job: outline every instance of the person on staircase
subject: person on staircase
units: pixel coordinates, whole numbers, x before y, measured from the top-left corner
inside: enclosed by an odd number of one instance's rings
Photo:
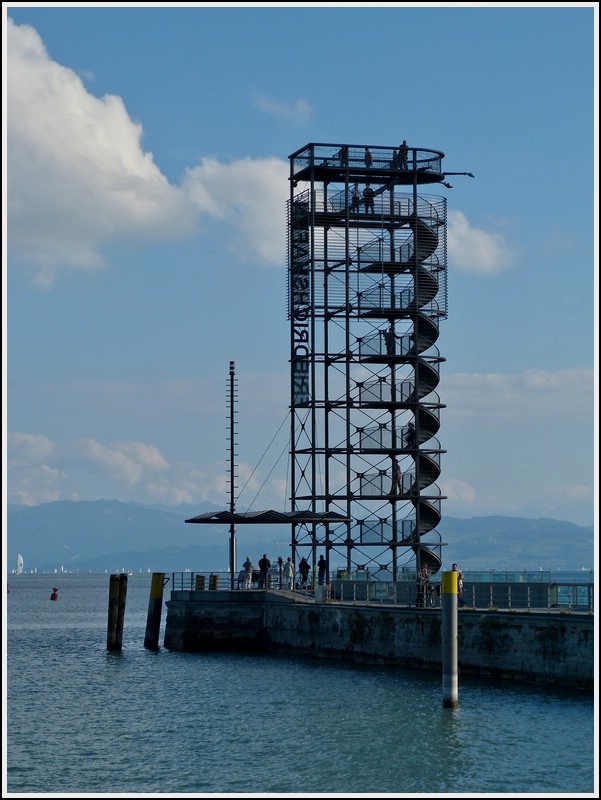
[[[399,462],[396,458],[392,458],[392,483],[390,491],[390,495],[396,495],[398,489],[398,494],[402,494],[403,490],[402,485],[402,474]]]
[[[386,348],[386,355],[395,355],[395,346],[396,340],[394,330],[392,325],[387,329],[381,332],[382,336],[383,336]]]

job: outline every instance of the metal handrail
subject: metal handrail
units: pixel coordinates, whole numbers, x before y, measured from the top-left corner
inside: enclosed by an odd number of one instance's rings
[[[517,581],[469,581],[469,573],[464,573],[464,583],[460,606],[465,609],[511,610],[518,609],[594,612],[594,583]],[[418,602],[418,590],[416,578],[410,571],[395,581],[382,579],[382,574],[389,578],[391,574],[381,569],[374,573],[367,570],[352,570],[349,574],[345,569],[330,570],[324,582],[323,597],[317,601],[387,605],[402,607],[415,607]],[[186,571],[172,573],[172,592],[189,592],[191,598],[207,591],[230,591],[230,572],[198,572]],[[293,592],[297,596],[314,599],[317,575],[312,571],[306,584],[301,585],[300,573],[296,573]],[[268,590],[283,590],[283,584],[277,571],[272,569],[268,577]],[[250,591],[264,591],[255,580]],[[233,591],[245,591],[241,588]]]

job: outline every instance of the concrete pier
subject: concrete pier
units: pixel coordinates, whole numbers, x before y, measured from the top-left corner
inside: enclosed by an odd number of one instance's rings
[[[409,667],[442,672],[442,617],[440,609],[419,609],[314,601],[286,591],[200,591],[172,591],[168,601],[164,647],[177,652],[231,651],[297,654],[362,663]],[[594,615],[589,613],[540,610],[506,611],[461,609],[458,615],[458,674],[593,690],[594,680]]]

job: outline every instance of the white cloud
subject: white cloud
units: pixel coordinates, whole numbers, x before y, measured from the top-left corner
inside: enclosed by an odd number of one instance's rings
[[[292,104],[279,102],[261,93],[257,93],[254,97],[253,102],[255,106],[263,111],[268,115],[287,123],[297,124],[306,122],[312,117],[312,110],[309,104],[303,99],[299,99]]]
[[[106,446],[90,439],[82,439],[74,442],[71,453],[89,470],[104,472],[112,481],[123,481],[131,485],[140,483],[148,471],[153,472],[168,469],[168,464],[156,448],[139,442],[119,442]]]
[[[152,156],[141,149],[142,127],[130,119],[120,97],[108,95],[100,99],[89,94],[78,75],[49,58],[37,33],[29,25],[17,26],[9,18],[7,34],[7,137],[9,246],[12,254],[35,269],[37,284],[51,285],[59,268],[90,270],[103,266],[101,247],[112,241],[155,241],[180,237],[193,229],[194,211],[179,190],[171,186],[154,163]]]
[[[31,506],[63,499],[79,499],[74,497],[65,498],[62,494],[60,486],[61,482],[67,478],[67,474],[43,464],[38,466],[30,466],[19,478],[16,486],[10,496],[10,501],[20,505]]]
[[[7,28],[7,107],[8,239],[11,256],[33,270],[36,285],[50,287],[61,270],[91,270],[104,267],[103,248],[114,243],[145,243],[180,239],[193,233],[199,218],[211,219],[210,233],[215,235],[215,222],[223,226],[221,239],[240,262],[258,261],[268,266],[284,267],[286,258],[285,202],[288,198],[289,162],[274,158],[255,160],[248,158],[224,165],[209,157],[187,171],[181,187],[170,185],[148,152],[142,150],[142,126],[131,119],[121,98],[110,94],[99,99],[88,92],[78,74],[50,59],[36,30],[26,25],[17,26],[9,18]],[[493,274],[511,264],[512,254],[500,235],[472,228],[462,212],[449,213],[448,245],[450,256],[458,269],[482,275]],[[285,121],[304,121],[311,116],[311,109],[302,98],[288,106],[259,94],[254,101],[264,111]]]
[[[65,476],[57,466],[50,466],[49,462],[55,461],[59,451],[56,445],[47,437],[39,435],[16,432],[8,434],[7,440],[7,455],[10,466],[10,478],[17,477],[11,497],[12,502],[24,505],[34,505],[45,502],[49,502],[60,499],[60,481]]]
[[[179,463],[171,466],[168,471],[161,475],[159,479],[154,479],[147,482],[144,488],[146,495],[146,502],[156,502],[168,505],[175,505],[183,503],[192,504],[201,501],[208,501],[216,504],[225,503],[225,495],[222,483],[216,479],[226,472],[223,465],[208,465],[201,467],[191,464]]]
[[[456,479],[449,480],[440,482],[440,487],[443,495],[448,498],[449,502],[460,504],[468,508],[474,504],[476,500],[476,492],[473,487],[464,481]]]
[[[571,520],[590,525],[595,481],[591,466],[593,446],[590,435],[590,426],[594,413],[593,393],[594,370],[582,368],[552,372],[533,370],[504,374],[494,373],[456,374],[445,377],[444,399],[443,440],[447,451],[440,483],[442,492],[446,497],[444,513],[453,516],[503,514]]]
[[[148,482],[145,486],[146,502],[159,502],[169,505],[181,503],[197,503],[201,501],[207,501],[219,506],[228,507],[230,498],[229,465],[221,461],[199,466],[187,463],[176,463],[158,480]],[[270,507],[281,507],[278,505],[274,506],[264,498],[273,496],[273,490],[268,486],[265,492],[260,480],[262,473],[243,462],[238,462],[236,466],[236,501],[240,502],[239,509],[245,508],[252,503],[253,498],[260,492],[262,497],[261,508],[267,501]]]
[[[534,414],[536,418],[547,417],[593,414],[593,397],[594,375],[593,369],[578,368],[553,372],[538,370],[527,370],[521,373],[459,373],[443,376],[445,400],[449,409],[446,413],[461,416],[475,416],[501,419],[513,417],[518,410],[522,419],[526,413]]]
[[[169,465],[156,447],[139,442],[125,441],[127,442],[118,442],[111,446],[124,455],[140,464],[145,469],[158,471],[167,469]]]
[[[479,275],[493,275],[511,266],[515,258],[515,253],[506,243],[502,235],[472,227],[464,214],[459,211],[450,211],[448,215],[448,251],[450,260],[457,269],[463,272]]]
[[[42,462],[52,457],[56,451],[56,446],[51,440],[44,436],[33,434],[26,434],[18,432],[13,432],[8,435],[8,450],[11,463],[37,463]]]
[[[239,261],[260,260],[267,265],[286,266],[286,240],[285,203],[288,198],[289,165],[284,161],[274,158],[255,160],[248,158],[225,165],[208,158],[202,160],[201,165],[188,170],[184,182],[184,188],[189,198],[203,214],[227,225],[235,236],[228,241],[228,246]]]
[[[544,491],[550,499],[555,501],[560,500],[566,500],[578,502],[583,502],[589,504],[594,498],[593,486],[579,483],[569,483],[565,485],[559,484],[545,487]]]
[[[442,446],[449,447],[439,485],[446,498],[444,513],[457,516],[504,513],[588,521],[594,480],[587,480],[590,443],[589,420],[593,413],[593,370],[574,369],[555,372],[530,370],[519,373],[462,373],[445,376]],[[191,463],[175,457],[169,459],[142,434],[139,441],[102,442],[92,438],[57,444],[44,435],[21,432],[9,434],[9,501],[31,505],[60,499],[92,499],[112,497],[146,503],[193,503],[205,500],[226,508],[229,497],[228,466],[219,461]],[[223,405],[211,403],[211,394],[203,382],[183,381],[177,392],[149,390],[147,384],[128,383],[118,392],[116,384],[95,382],[91,393],[82,385],[60,385],[66,395],[65,408],[71,403],[85,409],[93,398],[102,398],[102,408],[108,419],[125,413],[134,431],[160,418],[175,418],[202,407],[201,427],[209,431],[222,428]],[[244,461],[237,466],[237,501],[239,509],[285,508],[289,487],[285,486],[288,428],[284,424],[276,434],[278,441],[265,462],[262,455],[254,470]],[[253,430],[265,425],[264,412],[269,408],[273,382],[268,373],[245,375],[245,388],[248,424]],[[245,444],[260,454],[266,442]],[[40,389],[41,396],[50,397],[53,386]],[[155,395],[165,402],[156,410]],[[280,457],[274,469],[274,453]],[[347,478],[341,474],[341,486]]]
[[[8,453],[10,465],[9,498],[13,501],[29,505],[60,499],[77,499],[85,487],[81,482],[85,476],[100,476],[115,484],[116,488],[121,485],[136,486],[158,473],[169,470],[169,465],[156,447],[135,441],[125,441],[104,445],[92,439],[79,439],[65,444],[58,444],[43,436],[14,432],[8,436]]]
[[[226,508],[229,498],[229,466],[221,462],[198,465],[182,462],[170,464],[155,446],[136,441],[124,441],[104,444],[92,439],[81,439],[56,444],[46,437],[13,432],[9,437],[10,463],[8,498],[11,503],[32,505],[59,500],[85,500],[114,497],[124,500],[151,504],[162,503],[169,505],[207,501]],[[282,507],[283,497],[281,480],[267,480],[259,469],[241,461],[236,466],[236,490],[240,508],[255,507],[259,493],[261,507]],[[89,486],[95,487],[91,496]]]
[[[289,163],[275,158],[256,160],[248,158],[228,165],[209,158],[187,172],[182,187],[171,186],[141,144],[142,126],[131,119],[120,97],[109,95],[99,99],[88,92],[78,74],[50,59],[36,30],[26,25],[18,26],[9,20],[7,62],[9,79],[7,83],[8,225],[11,256],[34,270],[36,285],[50,287],[62,269],[92,270],[105,266],[101,250],[109,244],[179,239],[192,233],[200,216],[224,225],[223,239],[240,262],[257,260],[268,265],[284,266],[286,254],[285,203],[288,198]],[[289,112],[296,116],[308,113],[301,100]]]

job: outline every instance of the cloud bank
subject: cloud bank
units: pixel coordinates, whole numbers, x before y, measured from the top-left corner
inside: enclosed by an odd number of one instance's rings
[[[109,246],[178,241],[193,235],[206,236],[217,234],[240,264],[252,261],[267,267],[285,267],[286,252],[285,203],[288,197],[289,162],[278,158],[254,159],[250,157],[225,164],[209,157],[188,168],[180,186],[170,184],[149,152],[143,150],[143,126],[130,118],[122,98],[114,95],[94,97],[74,71],[57,63],[48,54],[37,32],[29,25],[17,25],[7,19],[7,141],[8,203],[7,222],[10,259],[31,270],[36,285],[49,288],[63,271],[90,271],[107,266],[105,252]],[[494,274],[509,262],[510,251],[499,235],[471,227],[461,211],[449,214],[449,254],[457,268],[476,274]],[[308,103],[302,99],[285,106],[258,93],[253,102],[266,113],[291,122],[305,121],[312,114]]]
[[[28,26],[16,26],[9,18],[7,36],[7,103],[8,223],[10,252],[35,268],[37,283],[47,286],[54,281],[58,269],[91,269],[103,266],[102,246],[113,241],[154,241],[180,237],[193,229],[194,215],[182,192],[171,186],[154,163],[152,156],[141,149],[142,127],[131,120],[121,99],[111,94],[99,99],[90,94],[73,71],[58,64],[49,57],[36,31]]]
[[[501,234],[488,232],[472,226],[464,214],[460,211],[455,210],[448,213],[448,248],[450,259],[459,270],[468,274],[488,276],[494,275],[511,266],[515,260],[515,253],[509,246]]]
[[[152,443],[129,440],[102,443],[89,438],[56,443],[45,436],[17,431],[8,436],[8,458],[10,465],[8,498],[10,502],[33,505],[52,500],[115,498],[126,501],[172,504],[206,501],[222,506],[228,498],[227,465],[221,462],[199,464],[172,462]],[[483,431],[495,429],[495,422],[519,411],[520,431],[537,428],[542,416],[549,418],[559,432],[568,430],[574,413],[585,421],[593,411],[590,400],[593,371],[583,369],[554,372],[530,371],[512,374],[456,374],[449,377],[446,393],[452,400],[448,414],[446,428],[450,437],[474,420],[479,426],[476,447],[481,446]],[[448,499],[445,513],[461,515],[501,513],[520,513],[520,502],[530,502],[533,508],[549,509],[547,516],[558,516],[551,510],[559,503],[577,504],[584,513],[591,508],[594,484],[566,480],[561,486],[562,468],[558,463],[540,496],[534,494],[523,477],[536,468],[538,448],[508,443],[519,458],[519,482],[513,474],[507,476],[514,487],[511,497],[522,498],[514,508],[507,508],[507,495],[483,497],[475,484],[481,475],[472,480],[444,470],[440,482],[441,490]],[[262,469],[242,463],[237,467],[238,481],[244,504],[260,508],[285,508],[287,494],[284,476],[264,465]],[[105,410],[108,415],[123,407],[132,392],[132,383],[123,384],[122,393],[113,382],[109,393],[102,393],[109,403]],[[198,424],[202,429],[222,425],[221,406],[202,411]],[[142,384],[136,391],[136,414],[144,417],[151,392]],[[251,386],[247,401],[250,407],[263,406],[261,385]],[[170,416],[176,415],[182,406],[178,396],[173,407],[163,410]],[[87,403],[85,388],[71,399],[79,405]],[[189,392],[196,398],[194,386],[190,383]],[[465,464],[458,464],[457,471],[464,471]],[[64,390],[68,395],[73,387],[65,386]],[[172,394],[166,389],[164,397]]]
[[[287,123],[297,124],[309,121],[312,116],[312,110],[308,102],[303,99],[300,99],[293,103],[285,103],[279,102],[269,97],[262,93],[256,93],[253,103],[255,106],[270,116]]]

